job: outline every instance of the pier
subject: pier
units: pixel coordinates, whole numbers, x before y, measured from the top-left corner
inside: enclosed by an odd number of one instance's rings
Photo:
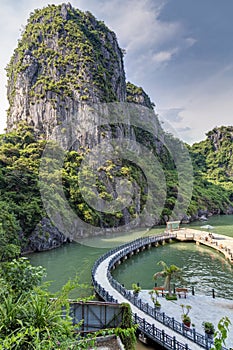
[[[231,237],[226,236],[210,232],[186,228],[183,228],[176,231],[176,239],[180,241],[193,241],[197,243],[195,244],[201,244],[212,248],[223,254],[227,260],[229,260],[233,265],[233,238]]]
[[[205,337],[205,335],[188,328],[180,322],[172,317],[170,317],[163,312],[159,312],[136,296],[111,277],[111,271],[125,261],[125,257],[130,258],[133,254],[137,254],[146,249],[149,249],[153,246],[163,245],[165,241],[168,243],[173,240],[182,240],[186,241],[191,240],[198,242],[199,240],[202,242],[202,236],[193,234],[199,232],[185,232],[184,230],[155,236],[141,238],[129,243],[125,244],[110,251],[97,260],[92,270],[92,281],[96,292],[106,301],[121,303],[128,302],[132,310],[134,322],[138,325],[138,329],[143,337],[147,337],[160,344],[166,349],[193,350],[204,348],[209,350],[212,345],[211,341]],[[209,233],[205,232],[205,235]]]

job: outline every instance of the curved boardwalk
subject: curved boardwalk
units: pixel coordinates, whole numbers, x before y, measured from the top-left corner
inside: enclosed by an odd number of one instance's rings
[[[205,336],[187,328],[173,318],[169,317],[164,313],[160,313],[146,303],[136,297],[116,281],[112,278],[110,271],[116,267],[120,263],[134,254],[149,248],[153,245],[157,246],[158,245],[171,240],[176,239],[176,233],[171,233],[138,239],[110,251],[98,259],[95,264],[92,271],[92,279],[95,290],[105,301],[112,301],[120,303],[126,302],[130,304],[134,317],[134,321],[139,325],[139,329],[144,335],[161,344],[167,349],[187,350],[189,349],[194,350],[203,348],[207,349],[211,349],[211,343],[205,337]]]

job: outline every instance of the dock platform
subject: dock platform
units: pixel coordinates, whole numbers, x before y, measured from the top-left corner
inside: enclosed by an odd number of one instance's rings
[[[201,244],[212,248],[218,251],[224,255],[226,259],[228,259],[233,265],[233,237],[230,237],[210,232],[197,230],[188,228],[183,228],[176,231],[176,239],[179,241],[193,241],[197,243],[195,244]]]

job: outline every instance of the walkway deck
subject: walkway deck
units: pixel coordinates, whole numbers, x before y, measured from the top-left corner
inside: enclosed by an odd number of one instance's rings
[[[188,345],[189,349],[196,350],[196,349],[200,350],[202,348],[201,347],[194,343],[190,341],[186,338],[178,334],[169,328],[161,325],[161,323],[160,323],[148,315],[146,314],[127,300],[117,291],[113,288],[109,281],[107,277],[109,263],[112,258],[115,255],[111,255],[111,256],[104,260],[98,267],[96,271],[95,276],[96,280],[100,282],[101,286],[107,291],[108,291],[111,296],[115,299],[116,299],[118,303],[122,303],[126,302],[129,303],[132,310],[133,314],[137,314],[140,318],[144,319],[149,323],[162,330],[166,333],[171,337],[175,337],[177,341],[181,343],[186,344]]]
[[[115,268],[120,263],[143,250],[148,249],[153,245],[156,246],[172,240],[189,241],[196,241],[197,244],[204,244],[220,251],[232,262],[233,238],[215,234],[211,237],[208,232],[188,229],[182,229],[171,233],[166,233],[159,235],[140,238],[132,242],[127,243],[108,252],[97,260],[92,270],[92,279],[95,290],[105,301],[113,301],[119,303],[128,303],[131,307],[134,317],[135,323],[139,324],[139,330],[146,336],[161,344],[167,349],[185,350],[208,349],[212,347],[211,341],[207,339],[205,335],[183,326],[180,320],[173,319],[175,316],[171,317],[164,313],[158,312],[141,298],[137,298],[129,291],[112,278],[110,271]]]
[[[227,259],[233,264],[233,238],[231,237],[209,232],[186,228],[183,228],[177,231],[176,230],[177,240],[184,241],[195,241],[197,245],[198,244],[202,244],[215,249],[216,250],[222,253],[225,257]]]

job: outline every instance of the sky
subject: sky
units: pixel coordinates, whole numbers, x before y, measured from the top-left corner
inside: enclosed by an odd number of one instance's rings
[[[164,126],[181,139],[190,144],[204,140],[206,133],[217,126],[226,125],[232,125],[233,103],[233,23],[232,19],[233,7],[233,0],[85,0],[70,0],[71,5],[82,10],[92,12],[98,20],[103,20],[108,27],[116,33],[121,48],[126,50],[124,61],[127,80],[144,88],[156,106],[156,112]],[[7,81],[5,69],[16,46],[18,40],[30,14],[34,9],[43,7],[49,4],[60,4],[65,1],[35,0],[0,0],[0,45],[1,49],[0,60],[0,133],[4,132],[6,125],[6,111],[8,107],[6,87]]]

